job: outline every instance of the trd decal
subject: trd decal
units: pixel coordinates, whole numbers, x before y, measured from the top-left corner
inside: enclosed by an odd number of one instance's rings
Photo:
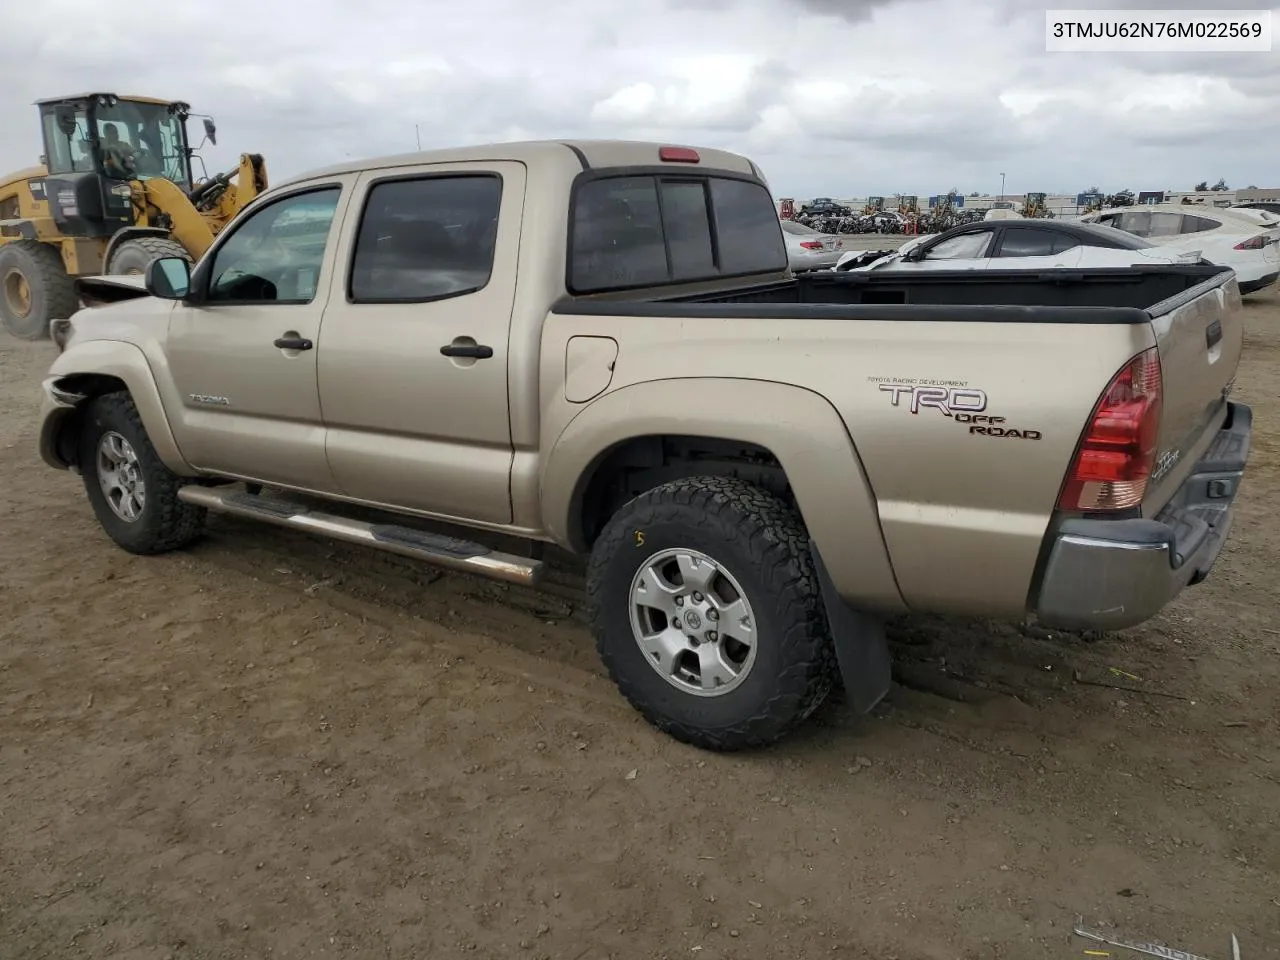
[[[984,390],[968,386],[964,381],[887,380],[882,378],[868,378],[877,384],[879,390],[887,395],[893,407],[904,407],[913,415],[920,415],[922,409],[932,409],[966,427],[969,434],[973,436],[1038,440],[1043,437],[1040,431],[1006,426],[1007,418],[987,414],[988,398]]]
[[[891,403],[895,406],[906,405],[912,414],[919,414],[921,407],[930,407],[940,410],[945,416],[952,416],[958,413],[979,413],[986,409],[987,397],[984,391],[966,388],[916,385],[897,383],[879,383],[879,390],[890,393]],[[901,403],[904,397],[909,398],[906,403]]]

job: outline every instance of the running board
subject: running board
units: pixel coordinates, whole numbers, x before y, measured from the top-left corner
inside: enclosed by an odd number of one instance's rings
[[[317,534],[428,562],[443,567],[520,585],[535,586],[543,573],[543,561],[500,552],[475,542],[393,524],[374,524],[314,510],[305,505],[283,499],[187,484],[179,489],[178,498],[183,502],[212,511]]]

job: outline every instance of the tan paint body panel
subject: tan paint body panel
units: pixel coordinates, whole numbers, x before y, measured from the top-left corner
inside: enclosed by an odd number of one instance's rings
[[[492,274],[487,285],[477,293],[425,303],[365,304],[347,302],[345,275],[333,275],[320,343],[319,385],[327,428],[327,456],[339,491],[355,498],[499,524],[511,523],[510,482],[512,450],[508,394],[508,345],[521,237],[526,168],[516,161],[483,161],[466,164],[420,164],[395,169],[395,177],[481,173],[499,175],[503,184]],[[495,354],[488,360],[443,357],[439,350],[461,336],[491,347]],[[340,246],[346,252],[353,248],[360,221],[354,209],[345,226]],[[390,174],[378,170],[359,177],[360,197]]]
[[[1219,366],[1206,365],[1176,329],[1224,303],[1195,302],[1162,334],[1148,325],[892,321],[547,315],[565,291],[567,206],[581,151],[594,166],[654,165],[657,144],[615,142],[494,144],[348,164],[295,179],[260,196],[215,240],[207,258],[256,211],[290,193],[336,182],[343,187],[312,304],[201,308],[143,299],[76,316],[77,332],[54,372],[89,372],[141,352],[129,376],[151,376],[146,427],[172,437],[164,455],[175,470],[233,477],[572,546],[577,493],[584,477],[616,443],[656,434],[692,435],[758,444],[777,456],[839,591],[865,608],[1021,616],[1067,466],[1097,397],[1124,362],[1161,339],[1168,367],[1195,382],[1171,401],[1170,430],[1200,444],[1189,405],[1211,395],[1210,381],[1233,369],[1240,353],[1237,323],[1227,319]],[[425,304],[349,303],[346,277],[367,191],[382,177],[492,172],[504,181],[494,266],[488,285],[476,293]],[[1041,439],[987,438],[928,406],[913,413],[901,389],[928,383],[986,392],[986,412]],[[491,360],[445,358],[439,349],[462,335],[493,348]],[[703,167],[751,173],[755,167],[738,155],[702,150]],[[276,350],[271,341],[289,332],[315,341],[311,351]],[[94,338],[128,341],[107,351]]]
[[[91,373],[113,377],[123,382],[133,397],[143,424],[162,462],[179,475],[194,476],[199,473],[184,457],[171,427],[170,413],[159,387],[165,382],[163,366],[158,371],[152,367],[151,360],[163,354],[153,353],[149,358],[146,342],[103,339],[79,341],[54,361],[47,376],[52,379],[78,373]],[[65,466],[56,458],[55,441],[57,433],[71,409],[57,405],[47,393],[42,398],[39,447],[41,457],[51,466]],[[134,338],[144,329],[136,326],[126,334]]]
[[[317,378],[318,350],[290,351],[274,348],[274,339],[292,334],[317,341],[327,302],[326,294],[338,260],[335,238],[339,235],[356,176],[328,178],[322,183],[342,188],[311,304],[173,306],[165,351],[168,362],[167,405],[172,411],[173,431],[188,460],[198,469],[216,475],[252,476],[263,482],[321,490],[334,489],[327,458]]]
[[[1161,419],[1155,480],[1144,504],[1144,514],[1153,515],[1183,483],[1211,442],[1227,411],[1216,403],[1206,408],[1206,400],[1215,400],[1233,383],[1243,349],[1244,330],[1243,305],[1236,281],[1214,290],[1212,297],[1202,297],[1157,318],[1152,325],[1159,351],[1165,384],[1177,384],[1177,389],[1167,389]],[[1222,340],[1210,350],[1200,332],[1216,318],[1222,326]],[[1162,476],[1160,465],[1163,458],[1172,459]]]
[[[878,609],[902,609],[902,600],[886,558],[872,494],[857,455],[837,411],[818,393],[791,385],[734,377],[710,378],[672,369],[672,379],[633,381],[621,362],[633,355],[624,346],[613,388],[584,408],[563,403],[547,412],[542,507],[549,534],[559,543],[569,543],[573,496],[579,479],[601,453],[632,437],[667,434],[702,436],[757,443],[773,451],[785,467],[806,524],[814,537],[837,585],[842,585],[847,598]],[[561,317],[548,320],[548,344],[559,340]],[[543,357],[563,356],[563,352],[548,348]]]
[[[1153,343],[1145,326],[788,320],[783,338],[776,320],[699,320],[551,315],[544,330],[543,359],[564,355],[562,343],[584,331],[615,337],[621,345],[611,389],[575,417],[588,423],[594,415],[607,423],[597,434],[615,441],[627,432],[701,434],[758,442],[779,456],[824,557],[847,548],[870,554],[881,539],[870,535],[876,511],[902,597],[908,605],[992,615],[1022,609],[1059,489],[1085,421],[1102,388],[1127,359]],[[1040,431],[1041,441],[976,436],[937,410],[894,407],[879,380],[948,381],[987,391],[989,413],[1007,418],[1009,426]],[[556,539],[563,539],[564,482],[601,449],[599,440],[574,430],[576,419],[547,451],[543,512]],[[861,570],[858,579],[836,577],[837,584],[857,584],[858,599],[883,603],[887,586]],[[1052,378],[1026,358],[1040,351],[1058,358]],[[736,378],[741,387],[728,396],[712,391],[717,377]],[[836,449],[846,450],[838,468],[829,459]],[[554,431],[557,411],[550,409],[546,430]],[[775,382],[793,376],[804,388]],[[808,515],[823,503],[821,521]],[[819,416],[814,400],[831,413]]]

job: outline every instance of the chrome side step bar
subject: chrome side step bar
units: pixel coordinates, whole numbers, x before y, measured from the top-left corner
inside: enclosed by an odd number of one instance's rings
[[[216,512],[313,533],[497,580],[528,586],[537,585],[543,572],[542,561],[499,552],[481,544],[445,535],[392,524],[374,524],[314,510],[308,506],[283,499],[196,485],[185,485],[178,490],[180,501]]]

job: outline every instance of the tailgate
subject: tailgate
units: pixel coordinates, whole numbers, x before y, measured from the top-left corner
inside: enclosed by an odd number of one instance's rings
[[[1176,491],[1213,438],[1226,413],[1226,398],[1234,383],[1243,345],[1243,310],[1237,282],[1233,277],[1227,284],[1215,279],[1188,292],[1197,293],[1190,301],[1181,296],[1151,308],[1162,373],[1162,409],[1152,486],[1142,508],[1145,515],[1154,515]]]

